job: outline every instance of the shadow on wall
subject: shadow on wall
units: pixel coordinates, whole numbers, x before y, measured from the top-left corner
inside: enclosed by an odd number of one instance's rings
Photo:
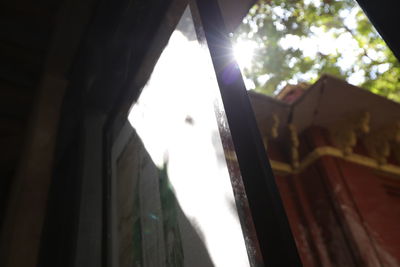
[[[214,265],[207,250],[201,230],[195,224],[189,220],[182,210],[177,200],[168,176],[168,164],[167,160],[161,168],[157,168],[145,148],[139,136],[133,130],[128,142],[117,160],[117,193],[117,216],[118,256],[119,266],[160,266],[177,267],[181,266],[200,267],[210,267]]]

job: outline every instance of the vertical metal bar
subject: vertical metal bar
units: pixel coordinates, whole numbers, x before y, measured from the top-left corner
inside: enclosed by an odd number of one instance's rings
[[[216,74],[224,107],[244,184],[265,267],[266,266],[282,266],[289,267],[302,266],[275,181],[269,162],[266,155],[246,89],[239,69],[232,56],[232,49],[217,0],[194,0],[190,3],[195,22],[196,30],[200,38],[205,37],[202,41],[208,46]]]

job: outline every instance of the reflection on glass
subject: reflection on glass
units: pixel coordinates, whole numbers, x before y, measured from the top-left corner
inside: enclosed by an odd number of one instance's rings
[[[151,77],[129,115],[129,120],[137,135],[133,134],[118,162],[119,226],[119,256],[120,266],[134,262],[134,266],[250,266],[238,216],[231,184],[214,111],[214,100],[218,87],[209,55],[198,44],[190,13],[187,9],[158,61]]]

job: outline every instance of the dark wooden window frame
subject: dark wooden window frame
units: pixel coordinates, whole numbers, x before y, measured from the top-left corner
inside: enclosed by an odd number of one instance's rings
[[[244,82],[239,69],[231,54],[232,46],[223,20],[221,11],[216,0],[197,0],[190,3],[193,16],[195,17],[195,26],[197,31],[204,34],[204,40],[199,40],[208,46],[219,86],[224,110],[226,115],[239,166],[260,248],[263,260],[265,266],[302,266],[297,250],[287,219],[271,167],[266,154]],[[225,75],[228,71],[231,79],[227,80]]]

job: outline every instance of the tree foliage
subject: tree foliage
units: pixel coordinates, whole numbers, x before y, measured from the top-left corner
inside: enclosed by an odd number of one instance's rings
[[[272,94],[281,88],[288,82],[313,82],[323,73],[331,74],[394,100],[400,101],[400,64],[381,38],[357,4],[352,0],[260,0],[251,10],[234,36],[238,41],[252,41],[257,43],[257,48],[250,68],[245,69],[245,76],[251,79],[255,85],[255,89],[268,94]],[[331,40],[337,40],[335,49],[324,49],[324,43],[310,53],[308,46],[312,46],[314,41],[318,40],[320,35]]]

